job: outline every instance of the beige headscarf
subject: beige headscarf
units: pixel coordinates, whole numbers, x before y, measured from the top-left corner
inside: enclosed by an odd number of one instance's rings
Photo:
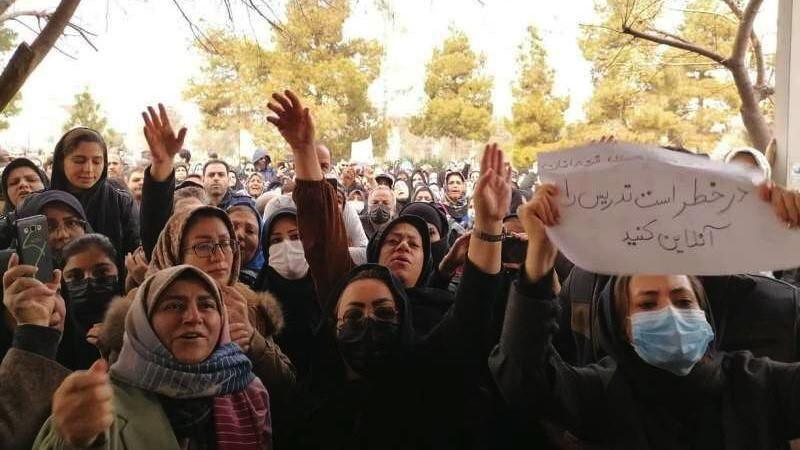
[[[232,222],[226,212],[216,207],[191,204],[177,210],[169,220],[160,235],[153,251],[147,275],[151,275],[161,270],[182,264],[184,244],[182,240],[187,232],[187,225],[198,215],[217,217],[222,220],[229,232],[231,240],[237,240]],[[241,261],[241,252],[235,252],[228,285],[232,286],[238,281]]]

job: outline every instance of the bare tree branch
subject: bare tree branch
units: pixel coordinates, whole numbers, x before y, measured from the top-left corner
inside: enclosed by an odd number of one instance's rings
[[[4,14],[15,2],[17,0],[0,0],[0,14]]]
[[[51,49],[67,27],[81,0],[62,0],[50,18],[47,24],[31,45],[24,43],[20,44],[0,76],[0,110],[5,109],[30,75]]]
[[[44,10],[22,10],[5,13],[0,16],[0,23],[10,20],[22,17],[50,18],[51,12]]]
[[[739,28],[735,39],[731,57],[732,64],[743,64],[753,30],[753,24],[763,0],[750,0],[743,12]]]
[[[727,61],[725,57],[713,51],[683,40],[678,40],[668,37],[663,37],[652,33],[635,30],[626,25],[624,25],[622,32],[647,41],[689,51],[708,58],[720,64],[725,65]],[[663,34],[661,31],[659,34]]]

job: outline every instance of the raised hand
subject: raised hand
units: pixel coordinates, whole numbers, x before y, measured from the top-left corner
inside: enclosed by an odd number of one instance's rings
[[[14,254],[9,260],[8,270],[3,274],[3,284],[4,294],[3,303],[19,325],[28,324],[63,329],[63,324],[65,313],[64,302],[59,293],[61,274],[59,270],[54,271],[54,280],[50,283],[44,284],[32,276],[38,271],[37,267],[28,265],[20,265],[18,255]]]
[[[486,145],[481,164],[481,175],[475,187],[473,196],[476,218],[476,229],[483,231],[479,227],[482,222],[486,224],[496,222],[501,222],[506,215],[510,204],[512,190],[510,180],[510,167],[504,160],[504,154],[497,144]]]
[[[790,190],[770,182],[766,182],[759,185],[758,190],[759,195],[763,200],[771,203],[773,210],[779,219],[789,228],[800,228],[800,192]]]
[[[447,254],[440,263],[439,270],[442,274],[451,275],[466,262],[467,252],[469,247],[471,232],[467,232],[456,240],[451,247]]]
[[[557,250],[546,234],[546,227],[557,226],[560,222],[560,213],[558,203],[556,199],[559,191],[555,185],[549,184],[542,184],[537,189],[532,199],[518,208],[518,215],[527,235],[528,245],[525,266],[526,273],[530,281],[537,281],[549,272],[554,267],[557,254]]]
[[[55,428],[59,434],[69,446],[82,448],[91,446],[113,423],[113,407],[112,402],[113,394],[108,373],[108,364],[102,359],[97,361],[86,371],[77,371],[68,376],[54,394],[52,411]]]
[[[223,298],[228,314],[229,328],[231,340],[242,348],[244,352],[250,351],[250,344],[254,333],[254,329],[249,319],[248,307],[246,299],[234,288],[226,285],[223,289]]]
[[[159,102],[158,107],[158,115],[153,107],[148,106],[147,111],[142,113],[145,125],[143,129],[144,135],[150,149],[152,162],[151,175],[157,181],[164,181],[171,174],[173,167],[173,158],[183,147],[187,131],[185,127],[181,128],[176,136],[169,119],[164,105]]]
[[[315,147],[315,129],[314,122],[309,109],[303,106],[300,100],[292,91],[286,90],[284,94],[274,93],[272,97],[274,101],[268,103],[267,107],[278,116],[267,117],[268,121],[276,126],[283,137],[293,150],[296,168],[296,177],[303,180],[323,180],[323,175],[318,160]]]

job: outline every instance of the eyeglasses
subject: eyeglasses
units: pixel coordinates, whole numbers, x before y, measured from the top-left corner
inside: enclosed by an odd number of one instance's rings
[[[204,258],[208,258],[218,251],[225,253],[235,253],[238,251],[239,247],[238,241],[221,241],[219,242],[208,242],[200,243],[184,249],[183,252],[191,249],[197,257]]]
[[[365,314],[364,309],[354,308],[346,311],[341,319],[338,320],[337,328],[340,329],[347,327],[352,329],[355,328],[361,328],[365,326],[367,317],[371,317]],[[376,321],[380,322],[395,323],[399,323],[399,314],[396,309],[388,306],[382,306],[374,309],[371,316]]]
[[[86,231],[87,222],[83,220],[75,218],[70,218],[72,219],[67,219],[60,223],[56,221],[48,221],[48,227],[49,233],[56,233],[58,230],[63,229],[68,233],[74,233],[80,231]]]

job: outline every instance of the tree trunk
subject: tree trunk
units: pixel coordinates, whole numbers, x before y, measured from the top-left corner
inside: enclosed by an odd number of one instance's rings
[[[0,0],[0,14],[4,13],[14,4],[16,0]]]
[[[728,67],[734,79],[735,84],[741,100],[740,115],[754,148],[765,153],[769,146],[773,136],[772,131],[765,117],[760,108],[758,94],[751,81],[747,68],[742,64],[729,64]]]
[[[59,5],[50,17],[49,21],[30,46],[24,42],[20,44],[0,76],[0,111],[4,110],[21,88],[30,75],[55,44],[69,23],[81,0],[61,0]],[[7,8],[14,2],[9,0],[0,0],[0,15],[3,11],[3,5]]]

